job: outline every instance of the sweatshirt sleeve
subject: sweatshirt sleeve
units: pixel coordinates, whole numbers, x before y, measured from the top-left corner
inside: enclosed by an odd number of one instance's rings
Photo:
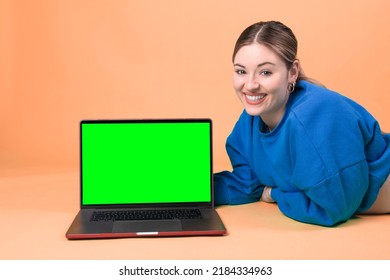
[[[232,165],[233,171],[224,171],[214,174],[214,200],[216,205],[227,204],[242,204],[254,202],[260,199],[264,187],[260,182],[251,168],[248,160],[248,156],[244,155],[251,150],[251,139],[250,135],[251,125],[246,125],[248,121],[248,115],[243,114],[231,134],[228,138],[226,144],[226,149]]]
[[[346,221],[359,211],[364,204],[368,206],[372,204],[381,185],[372,178],[372,163],[380,160],[386,148],[386,144],[380,130],[378,123],[365,111],[359,107],[360,112],[354,107],[352,111],[348,105],[341,108],[336,108],[330,112],[314,113],[304,118],[294,118],[294,131],[290,134],[291,154],[291,160],[293,168],[290,187],[278,186],[271,191],[271,196],[278,204],[279,209],[287,216],[302,222],[330,226]]]
[[[368,167],[364,160],[352,166],[346,168],[320,182],[316,185],[309,187],[303,188],[293,191],[284,190],[280,188],[276,188],[272,189],[271,196],[277,203],[279,208],[286,216],[302,222],[327,226],[332,226],[347,220],[354,214],[361,203],[368,187]]]
[[[254,202],[259,200],[263,191],[263,187],[253,173],[250,167],[246,164],[244,159],[233,148],[228,148],[230,158],[232,159],[233,171],[225,171],[214,174],[214,200],[216,205],[227,204],[242,204]]]

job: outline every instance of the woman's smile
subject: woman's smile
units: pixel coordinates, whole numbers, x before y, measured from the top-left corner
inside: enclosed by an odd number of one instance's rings
[[[243,93],[243,95],[245,99],[246,103],[248,103],[250,105],[258,105],[262,103],[265,99],[267,95],[265,94],[259,94],[257,95],[253,94],[249,94]]]

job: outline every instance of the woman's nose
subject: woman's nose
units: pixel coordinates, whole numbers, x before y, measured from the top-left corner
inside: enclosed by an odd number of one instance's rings
[[[260,88],[260,84],[259,83],[256,79],[252,78],[248,78],[247,82],[246,80],[245,88],[249,91],[252,91],[250,92],[256,91]]]

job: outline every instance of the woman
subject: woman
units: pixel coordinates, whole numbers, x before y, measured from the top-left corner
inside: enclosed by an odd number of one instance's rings
[[[347,220],[357,213],[390,213],[390,179],[387,179],[390,172],[390,134],[382,134],[378,123],[364,108],[351,100],[318,84],[304,75],[297,57],[297,41],[292,31],[280,22],[271,21],[253,24],[243,31],[236,43],[233,54],[233,63],[234,69],[233,82],[234,88],[245,109],[227,140],[226,147],[233,168],[233,172],[225,171],[214,174],[215,204],[242,204],[262,200],[268,202],[276,202],[280,210],[287,216],[298,221],[326,226],[332,226]]]

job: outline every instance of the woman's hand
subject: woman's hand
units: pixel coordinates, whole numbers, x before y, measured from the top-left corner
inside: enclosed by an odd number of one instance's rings
[[[268,202],[266,203],[271,203],[276,202],[272,199],[271,194],[271,192],[272,188],[267,186],[265,186],[263,192],[262,191],[261,201]]]

